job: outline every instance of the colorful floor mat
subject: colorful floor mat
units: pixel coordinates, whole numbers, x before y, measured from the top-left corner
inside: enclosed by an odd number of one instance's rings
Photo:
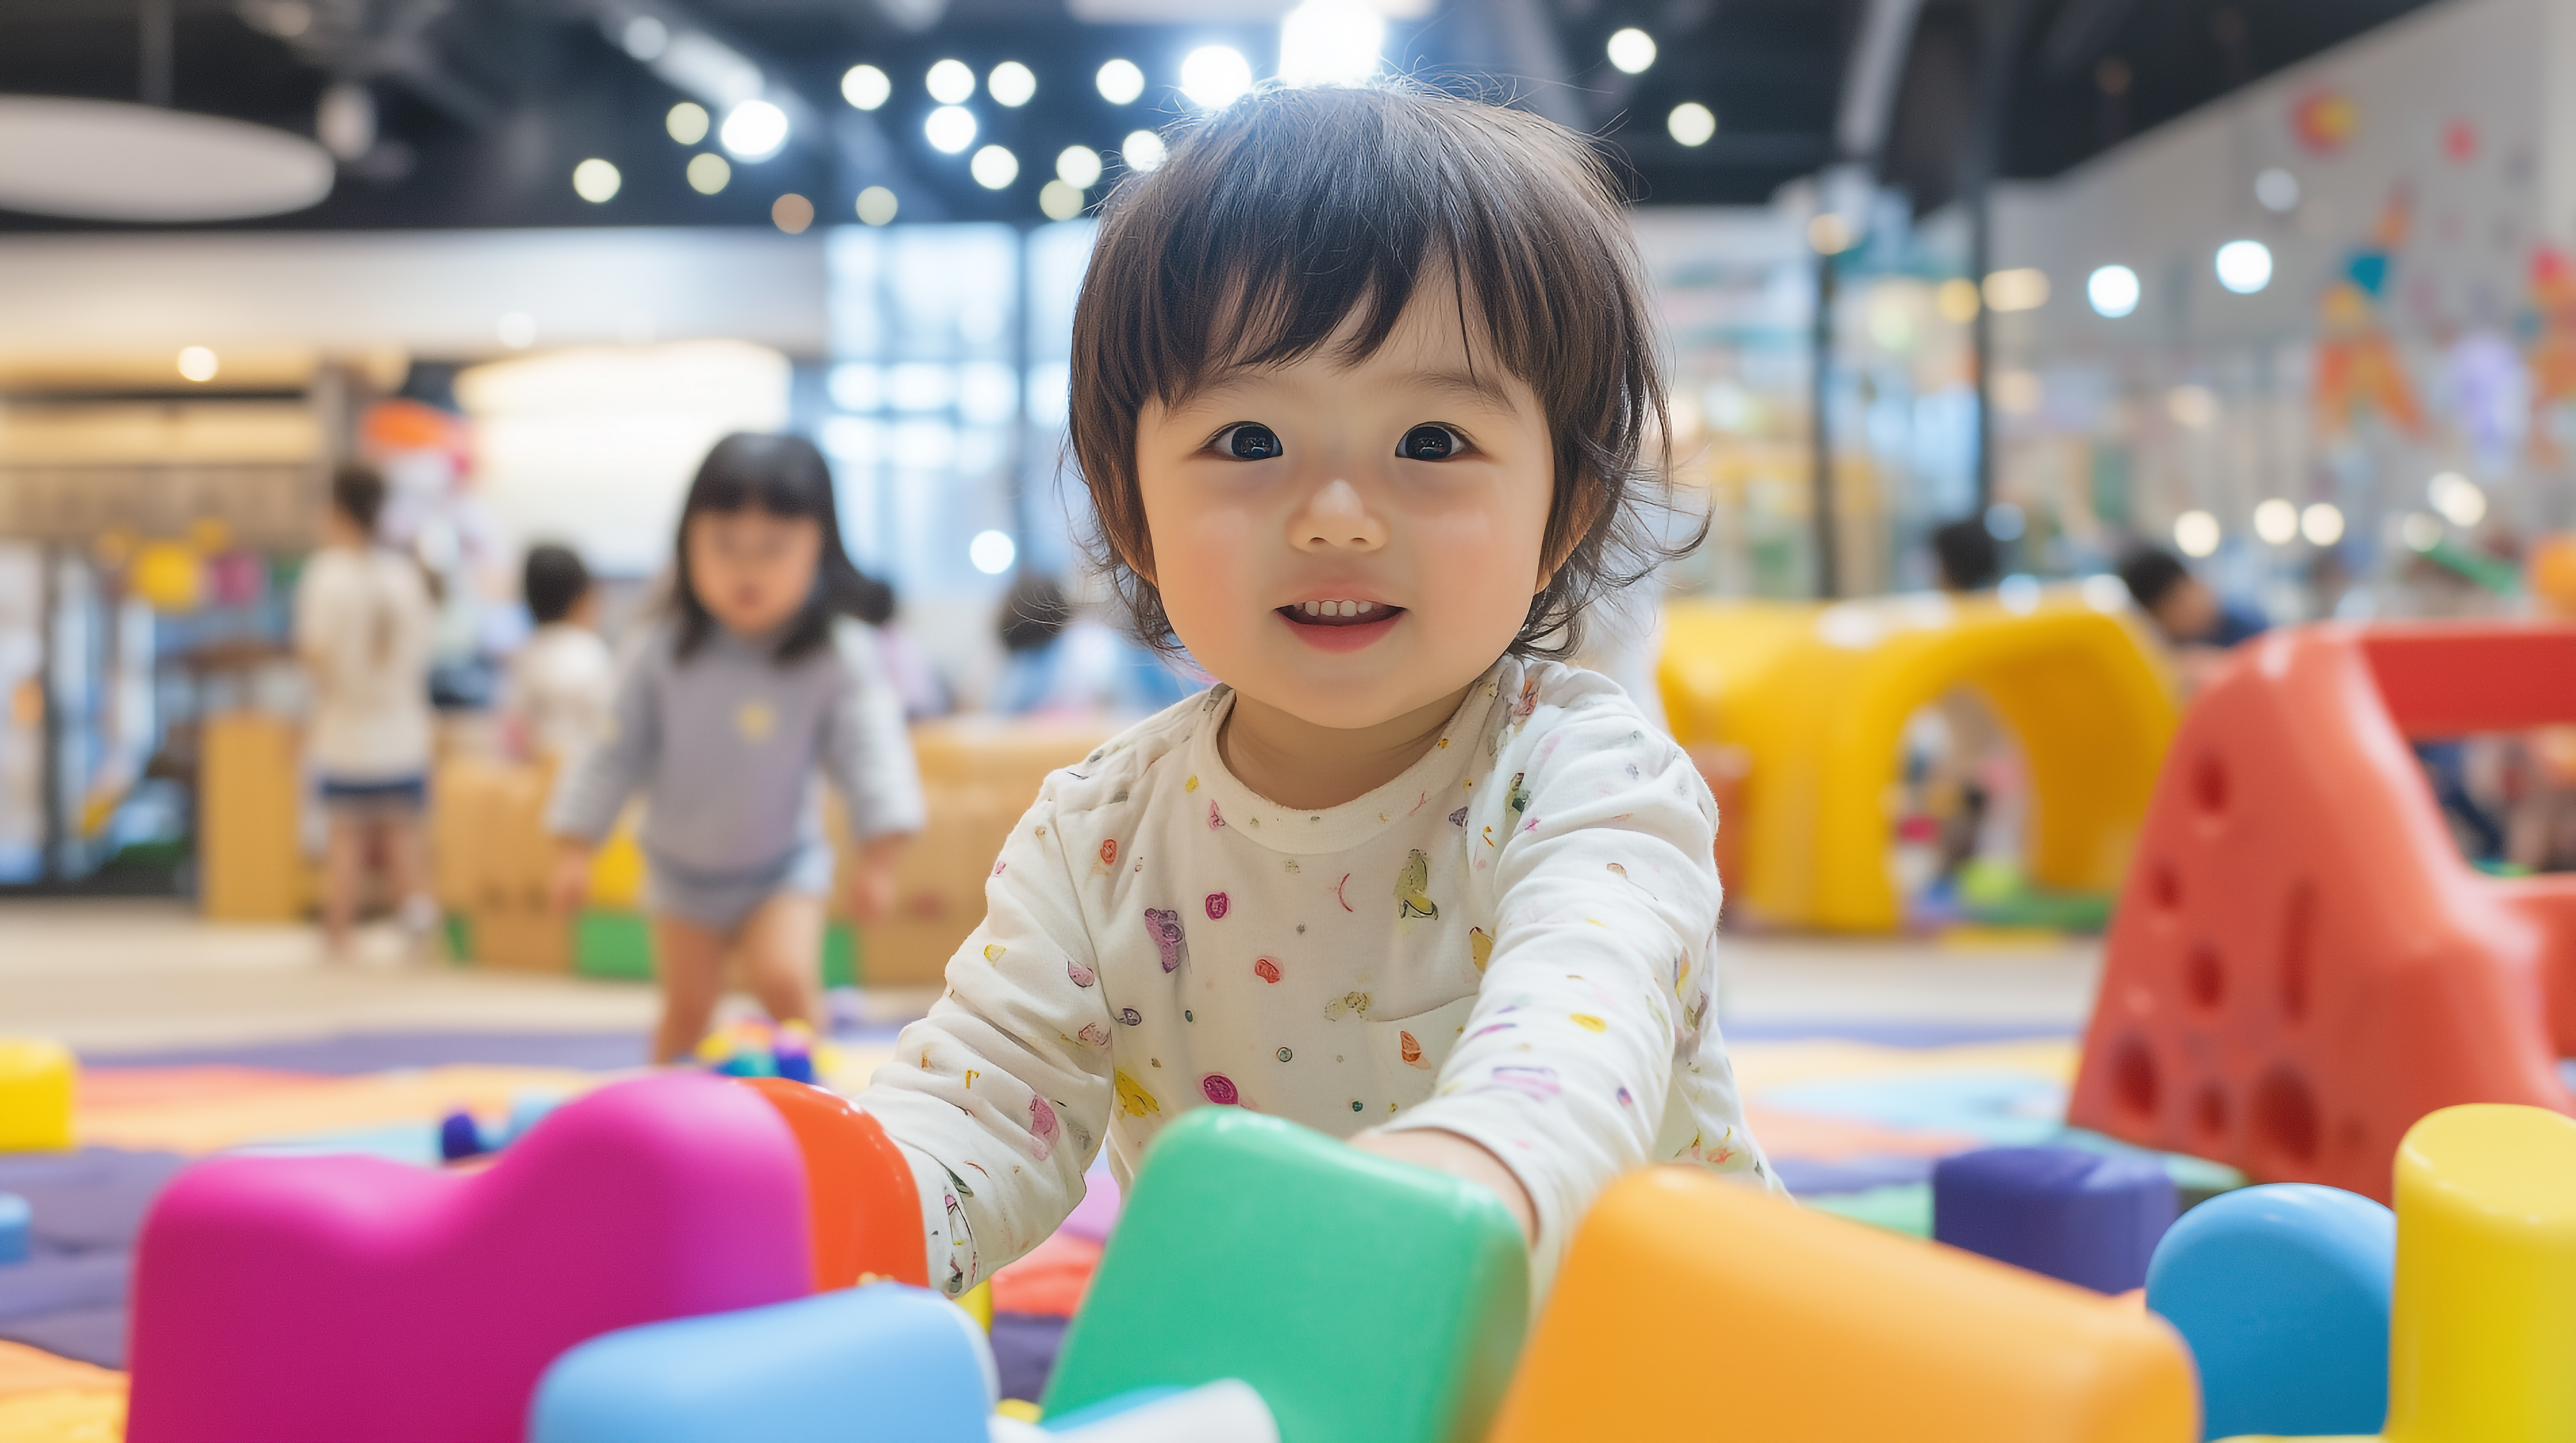
[[[219,1151],[361,1151],[426,1165],[436,1162],[438,1118],[460,1107],[497,1120],[526,1093],[572,1095],[641,1065],[643,1039],[623,1035],[403,1033],[85,1060],[77,1124],[85,1148],[76,1154],[0,1156],[0,1191],[26,1194],[35,1210],[35,1257],[0,1271],[0,1338],[108,1369],[123,1363],[124,1302],[132,1242],[153,1195],[189,1158]],[[1805,1202],[1907,1232],[1929,1231],[1929,1171],[1940,1157],[1979,1146],[2058,1140],[2077,1049],[2068,1034],[1950,1024],[1763,1024],[1729,1028],[1750,1122],[1785,1182]],[[1015,1396],[1035,1396],[1092,1270],[1115,1203],[1107,1187],[1057,1239],[997,1278],[996,1348]],[[10,1384],[16,1352],[0,1353],[1,1435],[70,1439],[108,1415],[98,1380],[43,1388]],[[835,1086],[855,1092],[890,1051],[891,1029],[839,1038]],[[2173,1164],[2188,1193],[2226,1185],[2225,1170],[2181,1160]]]

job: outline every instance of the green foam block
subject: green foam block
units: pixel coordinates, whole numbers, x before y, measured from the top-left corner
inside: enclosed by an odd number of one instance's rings
[[[1518,1226],[1491,1192],[1460,1178],[1364,1153],[1322,1133],[1227,1106],[1192,1109],[1153,1142],[1081,1309],[1068,1331],[1043,1403],[1056,1416],[1135,1389],[1243,1379],[1269,1403],[1284,1443],[1465,1443],[1482,1437],[1507,1386],[1524,1337],[1528,1305],[1527,1259]]]

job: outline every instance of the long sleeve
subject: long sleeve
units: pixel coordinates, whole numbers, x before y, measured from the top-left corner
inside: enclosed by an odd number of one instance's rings
[[[879,1069],[859,1101],[906,1148],[920,1187],[932,1285],[955,1295],[1044,1240],[1084,1194],[1083,1174],[1100,1147],[1113,1108],[1112,1012],[1057,820],[1055,777],[1010,835],[986,884],[987,917],[951,959],[942,997],[897,1039],[894,1059]]]
[[[1614,1177],[1648,1162],[1683,1038],[1675,990],[1684,976],[1703,977],[1720,898],[1712,854],[1714,815],[1704,787],[1679,750],[1624,706],[1581,703],[1505,739],[1493,783],[1479,801],[1470,843],[1494,875],[1496,933],[1478,999],[1429,1099],[1389,1122],[1390,1129],[1440,1128],[1478,1141],[1512,1169],[1532,1198],[1539,1224],[1533,1279],[1543,1288],[1585,1208]]]
[[[902,697],[883,671],[872,637],[859,625],[849,624],[836,628],[835,645],[850,682],[828,713],[820,742],[820,764],[846,801],[853,838],[860,841],[921,831],[927,818],[922,789],[905,722]]]
[[[660,685],[653,662],[655,648],[648,643],[631,653],[618,679],[607,732],[560,775],[546,815],[547,832],[595,844],[608,834],[626,800],[643,782],[658,755],[661,742],[657,695]]]

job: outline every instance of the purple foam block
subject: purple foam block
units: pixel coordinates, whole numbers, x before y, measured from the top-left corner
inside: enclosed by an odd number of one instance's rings
[[[1933,1171],[1934,1239],[2106,1294],[2143,1287],[2155,1245],[2176,1217],[2176,1190],[2161,1163],[2152,1158],[2110,1155],[2067,1147],[2006,1147],[1969,1152],[1941,1160]]]

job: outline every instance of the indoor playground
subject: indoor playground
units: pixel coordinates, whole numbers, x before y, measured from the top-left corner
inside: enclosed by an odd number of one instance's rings
[[[2576,1443],[2576,109],[2576,0],[1077,0],[57,0],[0,16],[0,1443],[2273,1443]]]

